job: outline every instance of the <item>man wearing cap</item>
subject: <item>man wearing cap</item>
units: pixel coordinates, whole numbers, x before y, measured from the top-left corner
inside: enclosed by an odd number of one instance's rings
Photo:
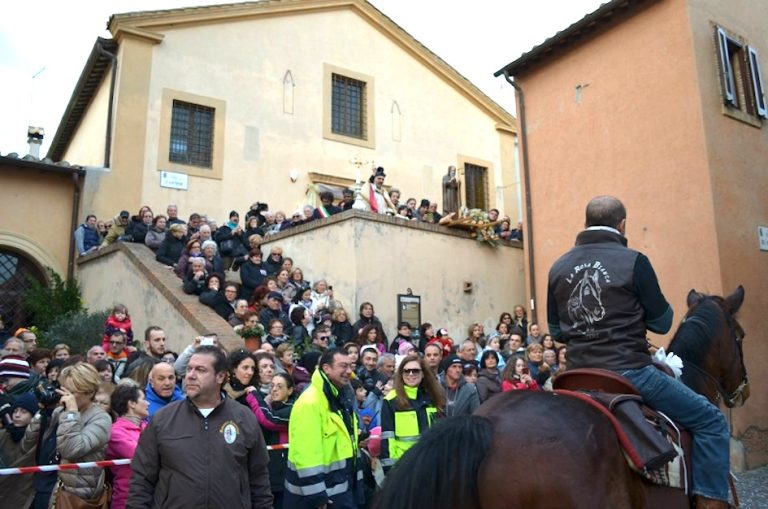
[[[373,182],[367,182],[363,184],[357,196],[353,205],[353,209],[372,212],[380,214],[385,214],[388,212],[394,214],[396,207],[392,202],[387,191],[383,186],[384,181],[386,176],[382,167],[377,167],[373,177]]]
[[[269,324],[274,319],[279,319],[284,325],[284,330],[289,330],[292,325],[288,316],[282,309],[283,296],[281,293],[272,291],[267,296],[267,307],[261,310],[259,317],[262,324]]]
[[[130,214],[127,210],[123,210],[113,218],[113,225],[109,230],[106,236],[100,245],[100,249],[105,247],[113,243],[125,234],[126,228],[130,220]]]
[[[452,355],[446,359],[445,365],[446,367],[445,372],[439,375],[438,379],[444,391],[446,399],[446,407],[445,412],[447,417],[462,415],[470,415],[479,407],[480,403],[478,392],[474,384],[466,382],[463,375],[464,361],[456,355]]]

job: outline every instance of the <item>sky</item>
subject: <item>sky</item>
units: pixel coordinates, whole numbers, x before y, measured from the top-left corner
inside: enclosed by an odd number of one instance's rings
[[[27,153],[26,134],[28,125],[42,126],[46,133],[41,155],[46,153],[87,58],[97,37],[111,37],[105,26],[112,13],[229,3],[215,0],[103,0],[96,2],[63,2],[59,0],[39,0],[35,2],[4,0],[0,27],[0,154]],[[601,0],[369,0],[381,11],[454,68],[507,110],[514,113],[514,96],[511,86],[502,78],[494,78],[493,73],[522,54],[599,7]]]

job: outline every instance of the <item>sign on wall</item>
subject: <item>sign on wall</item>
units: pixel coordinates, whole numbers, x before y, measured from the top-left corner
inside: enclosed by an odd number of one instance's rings
[[[183,173],[170,172],[166,171],[160,171],[160,183],[161,187],[183,190],[188,190],[188,175]]]
[[[768,251],[768,226],[758,226],[758,230],[759,244],[760,250],[764,251]]]
[[[420,296],[398,294],[398,309],[397,313],[398,319],[398,323],[405,321],[409,322],[413,329],[412,337],[418,338],[419,334],[419,327],[421,324],[421,303]]]

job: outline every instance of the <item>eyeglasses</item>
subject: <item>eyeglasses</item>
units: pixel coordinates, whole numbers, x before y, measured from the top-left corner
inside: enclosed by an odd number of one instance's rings
[[[403,373],[407,375],[418,375],[422,373],[422,371],[420,368],[406,369],[408,368],[404,369],[403,368]]]
[[[330,336],[318,336],[318,339],[323,340],[329,340]]]

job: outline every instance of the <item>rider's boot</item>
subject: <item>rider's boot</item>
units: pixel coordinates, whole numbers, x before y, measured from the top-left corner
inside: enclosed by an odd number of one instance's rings
[[[708,498],[703,496],[697,495],[695,499],[696,505],[695,504],[696,509],[728,509],[734,507],[726,501]]]

